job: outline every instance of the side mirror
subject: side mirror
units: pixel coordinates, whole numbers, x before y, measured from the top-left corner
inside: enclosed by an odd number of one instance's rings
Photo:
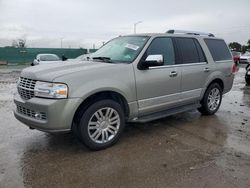
[[[34,59],[34,60],[31,65],[34,66],[34,65],[38,65],[39,64],[39,60],[38,59]]]
[[[143,63],[142,61],[142,66],[145,68],[157,66],[161,66],[164,65],[164,60],[163,55],[149,55]]]

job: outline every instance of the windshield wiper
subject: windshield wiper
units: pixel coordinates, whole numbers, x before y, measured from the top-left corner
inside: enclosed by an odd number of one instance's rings
[[[104,57],[100,56],[98,57],[92,57],[93,60],[100,60],[104,62],[112,63],[111,58],[109,57]]]

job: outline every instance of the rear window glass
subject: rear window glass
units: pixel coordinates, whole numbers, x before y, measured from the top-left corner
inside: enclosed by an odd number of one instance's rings
[[[223,41],[225,40],[215,39],[204,39],[214,60],[215,61],[232,60],[231,54],[225,42]]]

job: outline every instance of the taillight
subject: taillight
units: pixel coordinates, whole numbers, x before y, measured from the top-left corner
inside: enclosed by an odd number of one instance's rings
[[[232,73],[235,74],[237,73],[239,69],[236,63],[233,63],[231,69]]]

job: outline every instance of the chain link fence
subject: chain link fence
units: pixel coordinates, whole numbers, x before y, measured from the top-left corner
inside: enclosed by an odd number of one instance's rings
[[[78,49],[50,48],[18,48],[6,47],[4,48],[0,48],[0,64],[9,64],[7,65],[16,64],[27,64],[32,62],[35,58],[37,54],[46,53],[50,53],[58,55],[60,57],[64,54],[65,57],[70,58],[76,58],[76,57],[87,53],[88,51],[87,49]],[[94,51],[93,49],[89,49],[90,52]]]

